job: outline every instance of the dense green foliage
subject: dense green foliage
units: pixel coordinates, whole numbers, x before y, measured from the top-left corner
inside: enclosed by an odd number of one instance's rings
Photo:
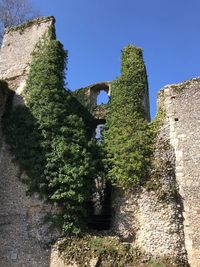
[[[147,175],[150,166],[151,146],[151,133],[147,122],[144,118],[148,116],[145,113],[143,102],[145,93],[147,94],[148,89],[146,72],[141,49],[128,45],[122,52],[122,63],[121,76],[113,81],[111,89],[111,97],[110,108],[107,117],[107,128],[104,134],[104,141],[107,154],[107,159],[108,177],[112,182],[114,184],[121,187],[130,187],[131,185],[135,185],[141,182],[141,179]]]
[[[70,92],[64,89],[64,73],[66,58],[66,53],[60,43],[47,37],[45,41],[41,42],[34,55],[28,80],[25,94],[26,98],[26,107],[19,106],[14,109],[5,122],[7,126],[6,131],[7,140],[16,158],[29,177],[26,182],[29,188],[29,192],[38,192],[49,200],[62,208],[62,213],[59,217],[59,221],[66,232],[78,234],[79,233],[83,222],[86,221],[86,204],[91,194],[92,180],[94,168],[87,135],[85,121],[86,116],[80,112],[78,102],[72,96]]]
[[[82,106],[69,91],[64,89],[65,64],[67,55],[60,43],[55,40],[53,32],[49,32],[49,36],[39,44],[34,54],[25,92],[26,106],[17,106],[9,113],[5,120],[5,135],[13,153],[20,164],[27,174],[26,182],[30,193],[37,192],[58,206],[62,207],[62,213],[56,219],[66,232],[78,234],[86,221],[87,214],[86,207],[92,194],[92,190],[95,174],[101,173],[104,169],[103,160],[108,170],[108,178],[117,186],[128,187],[139,183],[148,172],[150,164],[151,146],[151,136],[142,102],[145,94],[148,90],[146,72],[142,57],[142,51],[132,46],[125,47],[122,54],[122,75],[113,82],[110,108],[107,118],[107,126],[103,147],[107,148],[102,150],[102,145],[93,144],[90,140],[91,134],[88,123],[91,119],[89,111]]]

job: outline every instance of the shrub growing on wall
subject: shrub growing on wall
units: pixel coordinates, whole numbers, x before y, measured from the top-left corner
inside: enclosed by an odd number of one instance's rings
[[[129,187],[140,183],[142,178],[148,174],[150,164],[151,146],[151,137],[147,121],[145,119],[146,116],[144,108],[144,96],[148,91],[147,76],[142,54],[142,50],[131,45],[128,45],[122,52],[122,61],[121,76],[112,82],[110,108],[108,113],[106,130],[104,134],[104,142],[107,155],[107,161],[108,177],[112,182],[114,184],[121,187]]]
[[[67,55],[62,46],[58,41],[47,37],[46,40],[42,41],[34,54],[26,89],[25,95],[26,103],[26,107],[20,106],[14,109],[7,120],[6,135],[11,148],[22,167],[26,171],[29,178],[27,182],[29,187],[30,193],[36,191],[46,196],[48,200],[58,204],[62,209],[61,221],[63,229],[67,232],[76,234],[79,233],[86,214],[85,206],[91,194],[91,189],[93,173],[93,165],[90,150],[88,144],[88,137],[86,133],[84,121],[81,114],[77,114],[77,108],[74,104],[75,101],[70,92],[64,89],[64,72],[66,59]]]

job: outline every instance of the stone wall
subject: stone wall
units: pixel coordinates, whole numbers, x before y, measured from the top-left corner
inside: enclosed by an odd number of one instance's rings
[[[102,105],[104,106],[101,111],[98,107],[99,107],[103,106],[97,104],[97,99],[99,95],[102,91],[106,92],[108,95],[108,97],[111,97],[112,93],[112,82],[106,82],[101,82],[90,85],[84,88],[77,89],[77,90],[73,92],[74,96],[78,99],[80,103],[91,111],[91,109],[94,110],[93,114],[94,118],[101,119],[106,119],[106,105]],[[145,88],[145,93],[143,97],[143,101],[142,105],[144,106],[145,113],[145,117],[149,122],[150,120],[149,98],[148,92],[148,88]]]
[[[4,142],[1,153],[0,170],[0,179],[1,183],[0,192],[0,239],[0,266],[5,267],[11,266],[14,267],[36,267],[40,266],[49,267],[50,261],[50,252],[49,243],[53,241],[57,235],[49,230],[47,224],[44,224],[43,220],[46,213],[51,211],[52,209],[49,205],[39,199],[37,195],[30,197],[26,196],[26,185],[22,183],[21,179],[22,179],[24,175],[21,171],[18,165],[14,160],[7,147]]]
[[[82,105],[90,112],[92,111],[99,106],[102,106],[97,104],[97,99],[99,94],[103,91],[107,93],[110,98],[111,90],[111,82],[100,82],[87,86],[88,87],[78,89],[73,92],[73,94]]]
[[[22,183],[22,179],[26,178],[26,175],[15,160],[4,140],[2,133],[2,125],[1,119],[5,112],[5,106],[10,89],[14,91],[14,103],[19,102],[23,105],[23,91],[29,70],[33,52],[37,43],[48,31],[54,22],[54,18],[40,18],[18,27],[7,30],[3,42],[2,50],[0,52],[0,79],[4,79],[8,83],[9,89],[7,90],[0,84],[0,185],[0,266],[5,267],[50,267],[51,254],[50,243],[58,237],[60,233],[56,230],[52,231],[49,229],[49,225],[44,223],[44,218],[47,212],[54,212],[54,208],[39,198],[37,194],[30,197],[25,194],[27,190],[26,185]]]
[[[191,267],[200,267],[200,185],[200,120],[199,116],[200,112],[200,77],[180,84],[170,85],[163,88],[162,93],[164,100],[164,105],[166,110],[166,114],[170,131],[170,142],[175,151],[176,161],[176,179],[179,186],[179,190],[182,200],[184,209],[183,213],[184,221],[185,244],[188,255],[188,259]]]
[[[182,206],[175,175],[175,156],[173,147],[168,143],[169,137],[169,127],[165,121],[160,127],[160,132],[157,138],[156,149],[154,154],[155,164],[151,178],[141,187],[127,191],[121,190],[114,190],[113,199],[113,209],[114,213],[113,224],[113,228],[114,232],[122,237],[126,241],[133,243],[133,246],[141,252],[143,259],[147,259],[151,258],[166,262],[167,262],[167,266],[178,266],[180,267],[187,266],[187,258],[184,242],[182,210]]]
[[[187,266],[187,259],[192,267],[200,267],[200,179],[199,175],[200,157],[200,125],[199,121],[200,107],[200,77],[180,84],[166,86],[159,92],[159,104],[164,114],[159,130],[154,158],[157,165],[152,172],[152,178],[143,186],[138,189],[134,188],[128,192],[121,190],[114,190],[112,200],[114,212],[112,230],[126,242],[132,243],[141,253],[145,258],[166,259],[171,267],[174,262],[180,267]],[[2,120],[10,89],[15,92],[13,106],[17,103],[24,104],[23,91],[25,87],[33,52],[37,44],[54,24],[54,18],[40,18],[18,27],[7,29],[0,54],[0,80],[5,80],[8,84],[8,90],[0,83],[0,204],[0,266],[5,267],[11,266],[16,267],[49,267],[68,266],[59,255],[56,246],[51,250],[50,244],[59,236],[60,232],[50,230],[43,220],[46,212],[55,212],[54,208],[39,198],[37,194],[30,197],[26,195],[26,185],[21,182],[27,176],[20,168],[10,152],[9,147],[5,144],[2,132]],[[110,93],[110,82],[96,84],[84,89],[82,99],[89,99],[89,104],[96,105],[96,99],[99,92],[104,90]],[[106,120],[98,109],[95,118]],[[146,95],[145,106],[148,109],[148,100]]]
[[[123,237],[133,241],[134,245],[144,252],[155,257],[172,258],[187,262],[187,258],[191,267],[200,267],[200,261],[200,173],[200,125],[199,121],[200,107],[200,78],[196,78],[179,84],[165,86],[159,93],[158,102],[161,111],[162,122],[160,125],[159,134],[156,145],[155,158],[160,165],[161,162],[161,168],[157,170],[158,180],[150,181],[143,188],[127,193],[122,191],[121,196],[117,190],[113,196],[113,207],[115,214],[113,224],[113,228],[115,232]]]
[[[30,62],[31,64],[32,54],[36,45],[43,36],[47,33],[49,29],[54,23],[54,17],[45,17],[43,18],[39,18],[31,21],[19,26],[7,29],[4,36],[2,46],[0,52],[0,80],[4,80],[8,82],[9,88],[13,90],[18,94],[22,93],[29,70]]]

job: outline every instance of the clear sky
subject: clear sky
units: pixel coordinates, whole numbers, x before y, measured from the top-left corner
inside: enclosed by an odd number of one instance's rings
[[[120,59],[121,49],[128,44],[133,44],[143,49],[144,53],[144,58],[147,68],[149,85],[151,112],[153,118],[156,111],[156,95],[159,89],[167,84],[176,83],[199,76],[200,76],[200,0],[90,0],[32,0],[33,4],[39,9],[42,15],[53,15],[56,19],[57,38],[63,43],[65,48],[69,51],[68,73],[67,75],[68,87],[72,90],[100,81],[110,81],[120,74]]]

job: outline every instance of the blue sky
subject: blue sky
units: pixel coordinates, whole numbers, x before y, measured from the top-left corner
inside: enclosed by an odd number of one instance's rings
[[[144,60],[147,67],[149,85],[151,112],[151,116],[154,117],[156,110],[156,95],[159,89],[167,84],[176,83],[199,76],[200,76],[200,0],[81,0],[32,0],[33,4],[39,9],[42,15],[53,15],[56,19],[56,29],[58,38],[69,52],[68,73],[67,75],[68,87],[72,90],[100,81],[110,81],[120,74],[120,59],[121,49],[128,44],[133,44],[143,49],[144,53]]]

